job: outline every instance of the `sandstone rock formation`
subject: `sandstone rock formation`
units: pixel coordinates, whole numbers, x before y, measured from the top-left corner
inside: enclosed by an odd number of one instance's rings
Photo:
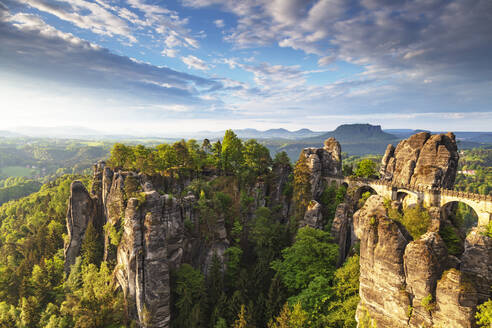
[[[96,229],[101,227],[105,223],[101,222],[101,218],[98,214],[97,201],[93,199],[81,181],[73,181],[70,187],[70,193],[69,204],[67,214],[67,221],[68,241],[65,246],[65,272],[70,272],[70,266],[74,264],[76,259],[80,254],[81,248],[85,234],[86,228],[90,222]]]
[[[310,206],[303,220],[300,221],[299,226],[315,226],[319,228],[323,228],[322,224],[323,220],[322,215],[322,206],[318,203],[326,185],[325,177],[342,177],[341,145],[332,137],[331,137],[324,141],[324,148],[305,148],[301,153],[299,160],[303,160],[306,161],[309,171],[309,177],[311,188],[311,196],[312,198]]]
[[[229,245],[228,235],[223,215],[208,219],[207,227],[210,231],[206,236],[202,235],[203,226],[199,225],[204,221],[197,208],[197,196],[190,192],[184,194],[183,189],[190,183],[189,177],[179,180],[165,176],[150,176],[140,173],[124,171],[113,171],[102,161],[94,166],[92,189],[90,194],[80,181],[73,181],[71,188],[71,194],[67,217],[67,225],[69,236],[65,251],[67,273],[77,257],[81,255],[81,247],[88,224],[92,223],[101,237],[101,245],[104,245],[104,260],[114,265],[116,280],[123,291],[129,316],[142,327],[151,328],[169,327],[171,318],[170,307],[170,292],[169,271],[178,268],[183,263],[187,263],[207,274],[215,256],[225,264],[225,253]],[[258,181],[248,192],[254,200],[249,211],[249,219],[253,218],[257,209],[263,206],[280,207],[286,222],[290,214],[291,195],[284,193],[289,184],[289,176],[292,172],[291,166],[286,163],[276,165],[268,181]],[[170,193],[183,196],[173,197]],[[239,190],[233,191],[239,195]]]
[[[352,213],[351,206],[346,203],[342,203],[337,206],[334,219],[333,220],[331,228],[331,235],[335,243],[338,244],[339,252],[339,257],[337,265],[340,266],[347,257],[349,251],[352,247],[356,239],[355,235],[353,234]]]
[[[341,146],[338,141],[331,137],[326,140],[323,148],[305,148],[301,154],[301,158],[304,158],[307,162],[310,171],[311,179],[310,179],[313,197],[313,199],[318,199],[323,191],[323,178],[330,176],[342,176]]]
[[[322,205],[317,202],[318,201],[312,200],[309,204],[304,216],[304,218],[300,223],[300,227],[308,226],[312,228],[319,229],[321,229],[323,224],[322,219],[323,221],[322,212],[321,214],[322,209]]]
[[[440,188],[452,188],[456,175],[459,156],[457,151],[457,147],[455,137],[453,133],[432,135],[427,132],[421,132],[401,141],[395,149],[392,145],[388,146],[382,160],[380,171],[382,179],[392,181],[398,184],[409,184],[413,186],[428,186]]]
[[[141,201],[135,198],[129,199],[125,214],[125,222],[122,240],[118,248],[117,264],[117,279],[123,291],[128,304],[128,310],[132,317],[138,317],[139,324],[143,327],[150,327],[165,328],[169,327],[170,313],[169,261],[167,243],[168,223],[161,214],[173,205],[166,196],[161,196],[155,191],[145,193],[145,199]]]
[[[490,289],[490,238],[476,232],[468,235],[465,253],[458,259],[449,255],[442,239],[436,231],[429,231],[416,240],[412,240],[404,226],[388,217],[383,197],[374,194],[368,199],[363,207],[354,214],[354,230],[360,241],[360,301],[357,311],[357,321],[369,317],[380,327],[474,327],[474,314],[476,306],[488,298]]]

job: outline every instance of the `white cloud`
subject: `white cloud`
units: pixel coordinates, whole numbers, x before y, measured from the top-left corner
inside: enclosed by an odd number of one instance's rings
[[[197,70],[201,70],[205,71],[210,69],[209,68],[206,63],[202,60],[192,55],[189,55],[185,57],[181,57],[181,59],[187,66],[187,67],[191,69],[192,68]]]
[[[162,55],[173,58],[176,57],[179,51],[175,49],[173,49],[165,48],[167,49],[163,49],[161,53]]]
[[[41,11],[46,12],[55,16],[62,20],[70,22],[80,28],[87,29],[97,34],[112,36],[119,35],[126,37],[131,42],[137,42],[137,40],[133,35],[130,28],[127,23],[119,17],[108,10],[99,4],[90,2],[83,0],[71,0],[70,2],[60,1],[30,0],[19,0],[31,7]]]
[[[217,28],[223,28],[225,25],[224,21],[222,19],[218,19],[214,21],[214,25],[215,24]]]

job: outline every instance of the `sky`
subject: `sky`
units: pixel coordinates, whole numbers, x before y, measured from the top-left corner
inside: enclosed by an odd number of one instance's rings
[[[21,126],[79,126],[110,133],[157,134],[245,128],[267,129],[272,128],[330,130],[341,124],[352,123],[380,124],[385,128],[427,129],[437,131],[492,131],[492,1],[488,0],[310,0],[51,0],[0,0],[0,129],[10,129]]]

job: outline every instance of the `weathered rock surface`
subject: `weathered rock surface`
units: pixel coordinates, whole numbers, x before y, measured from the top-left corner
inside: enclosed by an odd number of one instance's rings
[[[91,196],[81,181],[73,181],[70,187],[70,193],[69,204],[67,214],[67,221],[68,241],[65,247],[65,272],[70,272],[70,266],[74,264],[76,259],[80,254],[82,244],[87,226],[90,222],[96,228],[100,228],[103,224],[100,220],[97,209],[96,202]]]
[[[360,241],[360,301],[357,312],[357,321],[369,317],[380,327],[474,327],[476,306],[488,298],[490,289],[490,238],[483,235],[476,228],[468,235],[464,254],[459,259],[448,254],[446,246],[436,229],[431,229],[417,240],[412,240],[405,228],[399,223],[388,218],[382,197],[375,195],[369,198],[361,209],[354,214],[354,230]],[[455,269],[460,265],[460,270]]]
[[[374,195],[368,199],[363,207],[354,214],[354,230],[360,241],[360,287],[359,291],[361,300],[358,309],[359,317],[363,309],[367,310],[372,318],[376,321],[379,327],[406,327],[408,320],[407,310],[411,302],[409,295],[405,291],[405,277],[403,256],[405,248],[409,241],[401,231],[399,224],[388,218],[382,196]]]
[[[445,272],[437,284],[435,310],[432,314],[434,327],[461,327],[468,328],[475,327],[475,307],[477,303],[477,296],[476,291],[472,283],[465,280],[462,273],[454,268]]]
[[[338,141],[331,137],[326,140],[323,148],[305,148],[301,154],[306,159],[310,172],[311,180],[310,178],[313,199],[318,199],[323,191],[323,177],[334,176],[342,176],[341,146]]]
[[[492,239],[480,232],[478,228],[474,228],[467,236],[465,243],[465,250],[461,258],[461,264],[460,268],[461,272],[474,282],[474,284],[478,293],[477,295],[479,303],[486,301],[491,296],[490,294],[492,282]]]
[[[312,228],[319,229],[321,229],[323,225],[323,219],[321,211],[322,211],[322,206],[317,201],[313,200],[309,203],[309,204],[304,216],[299,225],[301,227],[308,226]]]
[[[441,276],[445,268],[444,266],[446,262],[442,260],[447,258],[447,252],[446,247],[440,236],[435,232],[429,232],[417,240],[410,242],[405,249],[404,258],[406,285],[406,291],[412,296],[413,312],[410,320],[410,324],[416,326],[432,326],[432,318],[429,311],[422,304],[424,299],[430,295],[434,298],[437,281]]]
[[[346,203],[342,203],[337,206],[334,219],[333,220],[331,228],[331,235],[334,241],[339,247],[339,257],[337,265],[339,266],[343,263],[347,256],[356,238],[353,234],[352,215],[351,206]]]
[[[422,132],[411,136],[407,139],[400,142],[395,149],[392,145],[388,146],[382,160],[380,172],[382,179],[392,181],[398,184],[409,184],[417,186],[426,186],[448,188],[452,188],[456,175],[459,156],[457,150],[456,140],[454,134],[450,133],[445,134],[431,135],[427,132]]]
[[[139,324],[143,327],[151,327],[164,328],[169,327],[170,315],[170,300],[169,263],[167,243],[168,227],[162,214],[167,210],[173,208],[166,196],[161,196],[155,191],[145,193],[145,199],[143,205],[135,198],[129,199],[125,214],[125,224],[122,240],[118,248],[117,265],[117,279],[124,292],[129,308],[129,312],[138,317]]]

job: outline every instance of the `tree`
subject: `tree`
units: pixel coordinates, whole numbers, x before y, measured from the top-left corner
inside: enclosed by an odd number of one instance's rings
[[[330,241],[330,233],[308,227],[304,227],[298,231],[295,242],[292,246],[282,250],[282,260],[277,260],[272,262],[272,268],[279,273],[283,283],[290,289],[295,291],[299,291],[307,287],[312,280],[318,276],[333,277],[338,256],[338,246]]]
[[[260,144],[254,139],[250,139],[244,143],[243,157],[244,155],[244,164],[246,168],[256,175],[266,174],[272,164],[272,159],[271,159],[269,150],[264,146]]]
[[[369,178],[375,176],[376,176],[376,163],[370,159],[365,158],[367,159],[362,159],[358,164],[354,171],[355,176],[361,178]]]
[[[285,151],[281,151],[281,152],[276,153],[273,162],[274,165],[291,165],[290,160],[290,159]]]
[[[84,264],[94,264],[98,265],[102,259],[103,252],[102,243],[100,236],[93,224],[90,220],[87,226],[82,243],[81,249],[81,253]]]
[[[115,288],[114,281],[110,270],[106,262],[102,262],[99,270],[93,263],[82,267],[82,282],[81,286],[70,291],[66,296],[66,300],[62,303],[61,310],[62,315],[72,318],[75,328],[86,328],[121,327],[125,322],[125,318],[123,296],[121,292],[114,293]]]
[[[248,321],[249,318],[250,320],[248,313],[244,304],[242,306],[241,304],[241,309],[238,315],[238,317],[234,323],[233,328],[255,328]]]
[[[222,158],[222,169],[227,173],[238,173],[240,168],[243,163],[243,146],[242,142],[232,130],[227,130],[225,133],[222,144],[221,156]]]
[[[177,312],[174,320],[176,327],[201,327],[203,323],[202,321],[204,316],[203,312],[203,308],[206,295],[205,291],[204,278],[200,271],[196,270],[188,264],[183,264],[176,273],[176,277],[174,289],[176,296],[175,304]]]
[[[477,309],[478,310],[476,314],[477,324],[484,328],[490,327],[492,324],[492,300],[490,299],[484,303],[483,304],[478,306]]]
[[[307,207],[312,198],[311,187],[311,176],[309,167],[307,164],[307,160],[302,152],[295,166],[294,171],[294,188],[293,186],[294,194],[293,201],[295,205],[295,216],[297,220],[303,218]]]
[[[277,318],[268,325],[268,328],[302,328],[307,327],[307,314],[302,308],[300,303],[295,304],[291,310],[289,306],[286,302]]]
[[[109,160],[109,164],[114,168],[127,168],[133,161],[133,152],[131,148],[123,144],[119,143],[115,143],[111,150],[111,154]]]

